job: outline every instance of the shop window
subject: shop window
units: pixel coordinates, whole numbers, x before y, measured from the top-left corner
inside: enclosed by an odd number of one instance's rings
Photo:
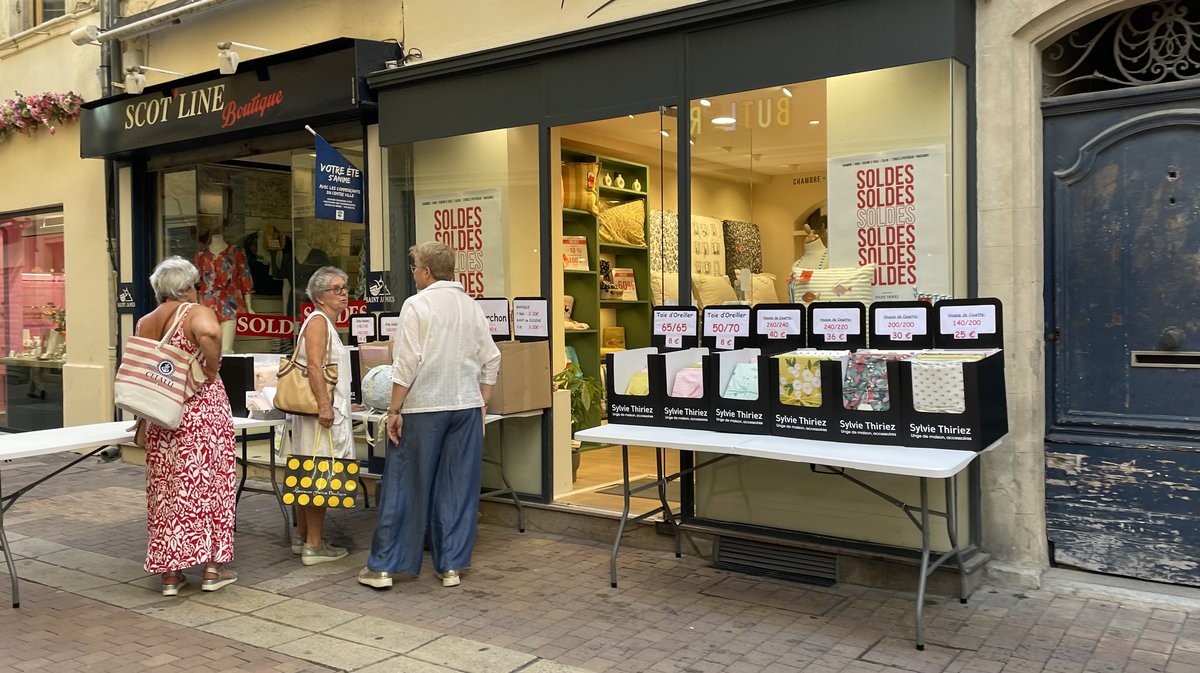
[[[21,431],[62,427],[62,368],[66,353],[67,321],[64,273],[63,212],[50,212],[17,217],[0,217],[0,256],[3,272],[0,276],[0,299],[6,308],[0,315],[0,371],[5,379],[0,393],[0,430]]]
[[[541,283],[542,263],[537,126],[526,126],[423,141],[386,148],[388,221],[384,232],[390,268],[383,269],[387,284],[397,297],[397,310],[405,295],[415,291],[409,268],[408,247],[417,243],[438,239],[456,252],[455,278],[474,297],[509,298],[544,295]],[[496,457],[497,443],[503,441],[507,475],[516,491],[539,494],[542,490],[541,418],[508,418],[494,431],[489,429],[485,437],[485,454]],[[522,380],[528,372],[502,366],[505,387],[548,386],[550,381]],[[489,466],[482,472],[485,486],[501,487],[498,474]]]
[[[313,190],[316,157],[310,149],[255,156],[253,163],[236,161],[204,165],[160,173],[161,256],[178,255],[193,261],[201,272],[201,301],[215,310],[222,325],[224,351],[244,353],[289,353],[293,346],[290,331],[313,307],[306,294],[307,282],[319,267],[334,265],[348,273],[351,292],[350,312],[362,309],[366,265],[365,224],[316,219]],[[337,146],[340,152],[361,169],[362,153],[358,143]],[[340,322],[343,330],[348,323],[348,314]]]

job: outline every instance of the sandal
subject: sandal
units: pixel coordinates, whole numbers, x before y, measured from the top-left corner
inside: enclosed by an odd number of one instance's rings
[[[162,574],[162,596],[176,596],[183,587],[187,585],[187,580],[181,571],[170,571]]]
[[[236,582],[238,578],[234,572],[226,568],[221,564],[205,564],[204,573],[201,588],[204,591],[215,591],[225,586]]]

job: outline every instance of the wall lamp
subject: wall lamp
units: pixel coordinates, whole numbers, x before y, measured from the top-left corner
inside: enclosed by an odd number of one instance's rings
[[[218,67],[221,74],[228,75],[236,73],[240,58],[237,52],[233,50],[234,46],[261,51],[268,53],[278,53],[274,50],[238,42],[226,41],[217,44],[218,52]]]
[[[162,69],[141,65],[143,66],[134,66],[126,69],[124,87],[125,93],[133,95],[141,94],[144,90],[146,80],[144,72],[149,71],[178,76],[182,76],[183,73]]]

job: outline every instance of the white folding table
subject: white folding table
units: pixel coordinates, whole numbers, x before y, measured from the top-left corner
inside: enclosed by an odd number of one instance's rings
[[[19,587],[15,564],[5,532],[4,515],[20,497],[38,485],[74,466],[108,447],[132,443],[134,439],[133,421],[127,420],[9,434],[0,434],[0,460],[13,460],[65,452],[82,452],[79,457],[13,492],[5,496],[0,470],[0,547],[3,551],[11,579],[13,608],[19,607]],[[242,487],[245,483],[246,431],[282,425],[283,420],[263,420],[234,417],[234,429],[242,433],[242,457],[239,461],[243,466]],[[272,489],[278,493],[272,468]],[[287,513],[280,504],[286,523]]]
[[[610,555],[611,587],[617,587],[616,558],[626,525],[660,513],[674,530],[676,557],[681,556],[679,524],[666,498],[666,484],[712,465],[739,456],[810,464],[816,472],[839,476],[881,497],[901,509],[921,532],[922,543],[919,579],[916,602],[916,643],[918,651],[924,649],[924,600],[928,578],[940,565],[951,559],[959,566],[961,603],[967,600],[966,576],[957,534],[957,484],[954,477],[964,470],[981,452],[823,441],[650,426],[608,424],[574,433],[577,440],[620,445],[622,450],[624,508]],[[847,473],[846,469],[915,477],[920,479],[920,504],[911,505],[877,489]],[[655,448],[657,473],[655,481],[631,489],[627,449],[631,445]],[[703,462],[671,474],[665,474],[665,449],[716,454]],[[931,561],[930,522],[931,515],[945,519],[951,549]],[[656,487],[660,502],[659,507],[634,517],[629,516],[631,494]],[[929,508],[927,479],[944,479],[946,512],[934,511]],[[993,450],[999,441],[984,450]]]

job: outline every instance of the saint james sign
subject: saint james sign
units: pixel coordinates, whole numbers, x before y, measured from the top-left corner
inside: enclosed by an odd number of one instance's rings
[[[241,137],[294,129],[302,122],[313,119],[332,120],[357,118],[364,108],[373,109],[373,97],[364,80],[367,73],[385,68],[384,62],[398,57],[398,45],[339,37],[331,41],[242,63],[237,74],[222,76],[213,71],[182,78],[146,90],[143,95],[122,95],[85,104],[81,117],[81,157],[120,156],[151,153],[155,147],[185,143],[196,144],[211,141],[217,136]]]

